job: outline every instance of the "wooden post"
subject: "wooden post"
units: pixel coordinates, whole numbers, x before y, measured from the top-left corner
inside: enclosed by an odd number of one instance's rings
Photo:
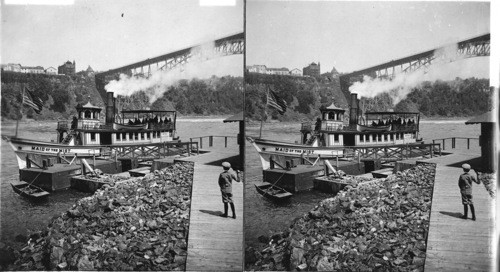
[[[467,138],[467,149],[471,148],[470,147],[470,138]]]
[[[200,143],[200,148],[203,148],[203,138],[202,137],[198,138],[200,139],[199,145]]]
[[[338,154],[336,156],[336,168],[339,169],[339,165]]]
[[[213,135],[209,136],[209,147],[212,147],[213,145],[213,136],[211,136]]]
[[[228,140],[227,141],[227,136],[225,136],[225,148],[227,148],[227,144]]]
[[[26,166],[28,169],[31,168],[31,160],[30,160],[28,155],[26,155]]]
[[[445,139],[443,139],[443,150],[445,150]]]
[[[454,136],[452,139],[452,149],[456,148],[455,147],[456,139]]]

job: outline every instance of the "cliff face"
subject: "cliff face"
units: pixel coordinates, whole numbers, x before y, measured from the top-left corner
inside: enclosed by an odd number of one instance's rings
[[[84,104],[90,101],[94,105],[104,108],[104,103],[96,88],[95,79],[92,75],[84,74],[79,74],[72,76],[59,75],[27,74],[2,71],[2,84],[1,113],[2,119],[20,119],[22,100],[22,89],[24,85],[31,90],[35,97],[40,98],[44,104],[41,114],[36,114],[30,107],[23,107],[22,112],[25,117],[41,120],[58,119],[58,118],[67,119],[76,114],[76,105],[80,103]],[[130,109],[161,108],[166,106],[173,107],[181,114],[234,114],[241,111],[243,107],[243,78],[227,76],[225,77],[212,77],[208,79],[199,79],[181,80],[169,86],[156,86],[152,88],[138,91],[129,96],[121,98],[124,108]]]
[[[298,77],[247,73],[245,77],[246,87],[246,97],[245,108],[247,117],[256,120],[277,119],[281,121],[297,121],[303,119],[314,120],[320,113],[318,109],[322,106],[327,106],[334,102],[337,107],[348,109],[349,91],[342,92],[340,78],[330,73],[323,74],[319,77]],[[465,79],[456,78],[452,81],[446,81],[424,82],[410,90],[407,96],[398,102],[394,100],[394,93],[399,90],[388,90],[371,98],[360,97],[360,106],[363,112],[370,111],[419,111],[423,116],[432,117],[461,117],[478,115],[492,109],[492,99],[494,92],[488,88],[488,79],[469,78]],[[266,94],[268,88],[272,89],[276,94],[287,102],[288,106],[287,112],[283,115],[278,114],[275,110],[266,107]],[[263,112],[267,110],[267,117]]]
[[[291,121],[305,119],[312,119],[320,114],[319,108],[322,106],[327,106],[334,102],[336,106],[343,108],[347,108],[348,103],[346,98],[340,88],[339,78],[328,73],[315,78],[311,77],[301,77],[287,76],[269,75],[253,73],[245,73],[245,80],[246,86],[245,93],[245,111],[248,118],[257,120],[266,119],[264,111],[267,111],[268,118],[278,119],[284,121]],[[268,88],[272,90],[287,102],[288,106],[286,113],[280,116],[276,111],[266,107],[266,96]]]

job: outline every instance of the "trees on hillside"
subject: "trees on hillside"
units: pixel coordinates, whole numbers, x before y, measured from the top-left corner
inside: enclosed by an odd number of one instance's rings
[[[488,87],[489,81],[485,79],[470,78],[466,79],[458,78],[452,81],[423,82],[418,86],[410,90],[409,94],[395,105],[393,99],[389,93],[396,90],[389,90],[372,98],[361,98],[360,107],[362,111],[386,111],[390,110],[419,112],[424,116],[430,117],[434,116],[445,117],[478,115],[491,109],[493,92]],[[329,106],[332,101],[339,107],[348,109],[348,102],[341,91],[338,82],[322,83],[310,78],[297,78],[282,76],[247,73],[245,78],[246,84],[246,97],[245,114],[249,119],[261,120],[266,101],[266,94],[267,88],[272,88],[278,95],[286,100],[289,106],[285,115],[275,114],[272,110],[272,118],[281,120],[300,119],[314,119],[319,113],[319,106]]]

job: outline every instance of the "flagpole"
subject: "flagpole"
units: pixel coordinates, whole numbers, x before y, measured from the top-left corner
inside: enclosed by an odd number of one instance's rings
[[[266,118],[267,120],[267,114],[266,110],[268,102],[269,93],[269,89],[267,89],[266,98],[266,104],[264,108],[264,115]],[[263,118],[261,118],[260,130],[259,135],[259,139],[261,139],[262,133],[263,122]]]
[[[16,123],[16,127],[15,138],[19,137],[18,136],[19,119],[21,119],[23,115],[23,111],[24,97],[24,83],[21,84],[22,90],[22,102],[20,108],[21,117],[17,119]]]

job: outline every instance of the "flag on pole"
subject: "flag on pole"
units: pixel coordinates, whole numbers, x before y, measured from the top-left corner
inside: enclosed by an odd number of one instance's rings
[[[29,107],[33,108],[36,113],[39,115],[43,107],[43,102],[40,98],[36,96],[26,87],[23,93],[23,105],[29,106]]]
[[[268,105],[276,109],[280,114],[284,114],[287,108],[287,104],[285,100],[276,95],[276,93],[270,89],[268,89],[267,96],[267,105]]]

